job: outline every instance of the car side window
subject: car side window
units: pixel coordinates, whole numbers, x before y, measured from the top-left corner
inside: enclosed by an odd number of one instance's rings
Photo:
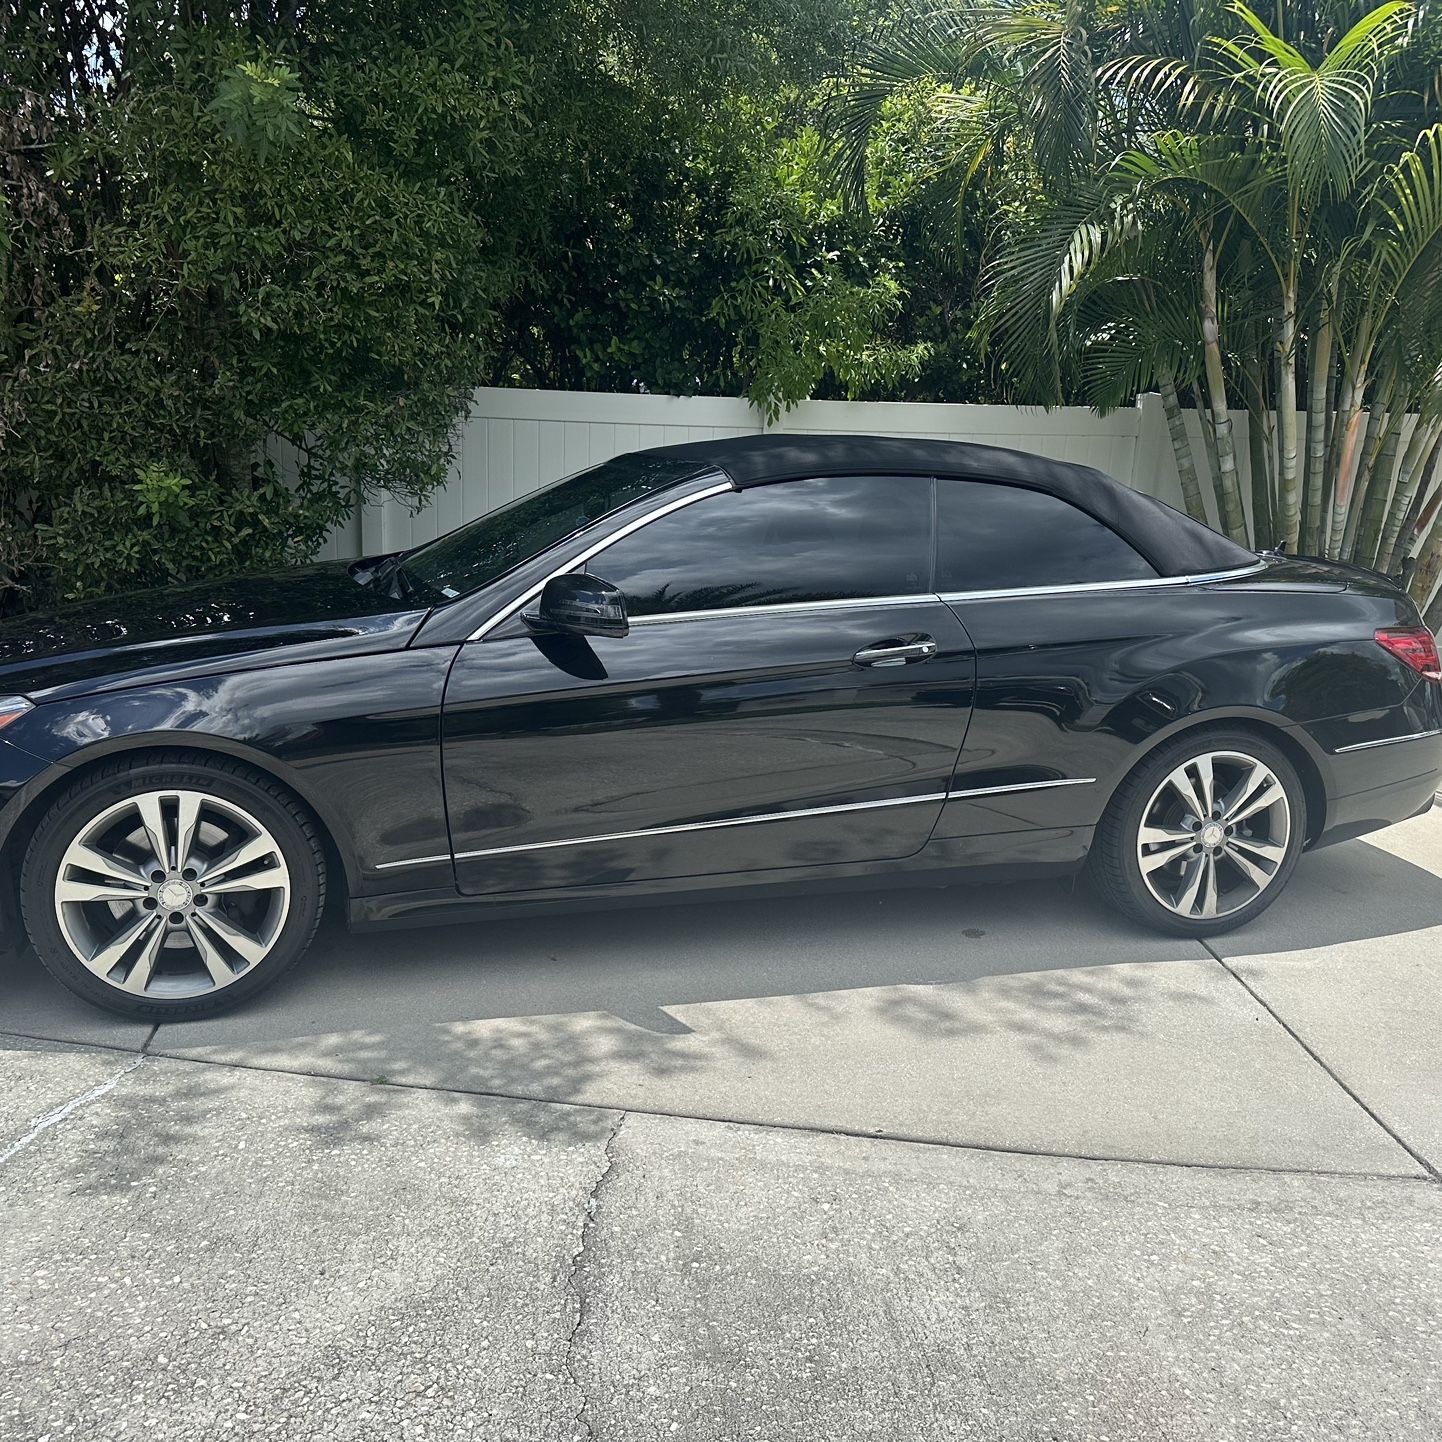
[[[591,559],[586,570],[621,587],[631,616],[928,593],[930,589],[931,479],[918,476],[825,477],[781,482],[714,495],[661,517],[626,536]]]
[[[1103,523],[1058,497],[1016,486],[941,478],[938,482],[937,588],[942,594],[1095,583],[1156,578],[1157,572],[1133,547]]]

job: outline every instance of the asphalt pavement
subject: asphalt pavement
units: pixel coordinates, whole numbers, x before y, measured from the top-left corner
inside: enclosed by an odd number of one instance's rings
[[[1064,1439],[1429,1438],[1442,1425],[1442,812],[1304,859],[1287,894],[1254,926],[1206,946],[1140,934],[1081,890],[1053,884],[738,901],[353,937],[328,929],[311,959],[255,1005],[225,1018],[153,1030],[92,1011],[53,985],[27,953],[0,967],[0,1439],[617,1439]]]

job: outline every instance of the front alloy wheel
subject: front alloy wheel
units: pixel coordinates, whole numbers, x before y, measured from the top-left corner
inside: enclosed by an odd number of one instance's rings
[[[148,790],[106,808],[74,838],[63,857],[54,882],[55,912],[63,936],[83,965],[103,981],[135,996],[193,998],[228,987],[267,958],[281,932],[290,908],[291,876],[278,843],[265,826],[242,807],[199,791]]]
[[[274,780],[228,759],[207,760],[163,753],[133,761],[117,760],[77,780],[42,819],[25,857],[21,887],[27,929],[44,966],[73,991],[102,1007],[153,1020],[200,1018],[239,1003],[278,977],[309,946],[325,897],[324,855],[313,818]]]

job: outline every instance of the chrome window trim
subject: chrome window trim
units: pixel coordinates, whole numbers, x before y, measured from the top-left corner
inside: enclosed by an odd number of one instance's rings
[[[935,604],[940,598],[933,592],[907,595],[865,597],[741,606],[692,611],[682,611],[633,617],[629,623],[633,626],[718,617],[730,617],[763,614],[778,614],[874,607],[889,607],[922,604]]]
[[[916,604],[928,601],[956,602],[1143,589],[1204,584],[1252,575],[1265,570],[1268,562],[1260,559],[1252,564],[1230,570],[1173,577],[1157,577],[1116,581],[880,597],[870,597],[670,613],[634,618],[631,624],[640,625],[700,619],[704,617],[793,612],[873,606]],[[477,642],[536,598],[551,579],[584,564],[610,545],[662,517],[704,499],[739,489],[728,479],[672,501],[617,528],[550,573],[516,599],[503,606],[465,639]]]
[[[1442,728],[1438,728],[1409,734],[1350,744],[1335,748],[1334,754],[1338,754],[1377,747],[1442,736]]]
[[[451,860],[458,861],[572,846],[579,846],[765,823],[877,809],[894,808],[931,802],[945,803],[954,800],[1060,787],[1095,784],[1096,778],[1064,778],[1054,780],[932,793],[923,795],[810,808],[598,835],[467,851],[451,856],[435,856],[379,863],[375,869],[382,870],[436,863]]]
[[[619,527],[550,573],[519,597],[505,605],[483,623],[467,638],[467,642],[478,641],[537,597],[551,579],[574,570],[606,547],[657,519],[701,500],[727,492],[734,492],[737,488],[727,480],[673,500]]]
[[[1024,597],[1144,589],[1164,587],[1199,585],[1251,575],[1266,569],[1267,562],[1260,560],[1253,564],[1225,571],[1191,574],[1182,576],[1059,585],[941,593],[940,599],[947,602],[1017,598]]]

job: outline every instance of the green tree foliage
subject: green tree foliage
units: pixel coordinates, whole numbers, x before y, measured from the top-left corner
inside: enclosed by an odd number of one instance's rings
[[[842,175],[860,200],[879,118],[898,96],[926,90],[952,207],[980,200],[991,218],[979,330],[1014,398],[1050,404],[1078,394],[1105,409],[1152,388],[1163,394],[1188,510],[1203,518],[1209,488],[1221,526],[1235,537],[1415,572],[1414,594],[1425,600],[1442,565],[1442,525],[1436,525],[1442,436],[1442,8],[1433,1],[1355,5],[1339,0],[1293,0],[1259,11],[1214,0],[1007,0],[908,11],[874,32],[829,113]],[[1250,411],[1251,517],[1246,516],[1231,410]],[[1202,421],[1200,454],[1193,450],[1182,402],[1189,394]]]
[[[904,300],[920,254],[899,223],[860,224],[826,189],[807,97],[849,42],[853,13],[829,0],[639,0],[635,3],[366,0],[197,4],[175,0],[21,0],[3,10],[0,120],[0,604],[23,604],[280,563],[310,554],[331,524],[367,494],[422,501],[444,476],[454,426],[473,387],[489,382],[748,394],[769,412],[809,394],[859,394],[926,384],[929,359],[969,325],[961,281],[914,318]]]
[[[382,3],[262,13],[85,0],[55,6],[40,0],[8,20],[3,155],[8,242],[0,368],[0,499],[10,546],[0,562],[5,580],[33,582],[36,547],[59,594],[80,594],[204,573],[222,565],[260,567],[305,554],[359,494],[377,489],[420,498],[444,471],[447,430],[486,360],[485,323],[511,292],[545,208],[533,179],[545,169],[529,116],[541,85],[508,8],[481,1],[435,10]],[[264,453],[269,435],[289,438],[300,460],[295,485],[282,485]],[[174,478],[163,498],[156,477]]]

